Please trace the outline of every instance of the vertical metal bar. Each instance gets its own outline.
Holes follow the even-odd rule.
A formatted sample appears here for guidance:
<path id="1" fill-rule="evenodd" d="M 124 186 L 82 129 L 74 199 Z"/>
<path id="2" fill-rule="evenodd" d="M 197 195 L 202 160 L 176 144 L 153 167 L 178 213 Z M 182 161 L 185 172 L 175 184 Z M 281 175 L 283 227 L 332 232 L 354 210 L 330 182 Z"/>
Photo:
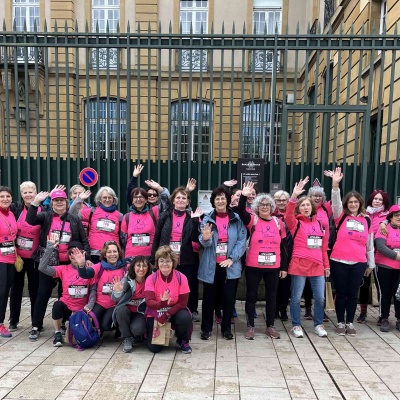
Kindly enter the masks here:
<path id="1" fill-rule="evenodd" d="M 208 148 L 209 150 L 207 155 L 208 175 L 207 189 L 211 189 L 211 178 L 212 176 L 211 169 L 213 154 L 213 150 L 212 146 L 214 134 L 213 133 L 213 124 L 212 124 L 214 112 L 213 96 L 214 70 L 213 71 L 214 63 L 214 28 L 212 24 L 211 31 L 211 45 L 209 66 L 210 66 L 209 72 L 210 74 L 210 94 L 208 112 L 208 125 L 209 129 L 208 142 Z M 222 111 L 223 107 L 222 103 L 220 103 L 220 120 L 222 117 L 223 113 Z M 218 177 L 218 182 L 222 181 L 221 175 L 221 171 L 219 168 Z M 222 131 L 220 131 L 220 139 L 222 142 Z M 221 65 L 221 73 L 223 76 L 223 68 Z M 201 142 L 203 144 L 203 138 Z M 201 168 L 198 169 L 201 171 Z M 201 147 L 201 151 L 203 150 Z M 201 178 L 201 174 L 199 178 Z"/>
<path id="2" fill-rule="evenodd" d="M 37 42 L 38 35 L 37 33 L 39 29 L 35 23 L 36 28 L 35 31 L 35 47 L 34 51 L 36 61 L 34 65 L 34 73 L 36 85 L 35 86 L 35 113 L 36 135 L 36 182 L 37 186 L 41 191 L 42 183 L 42 177 L 40 171 L 41 171 L 40 164 L 41 157 L 40 150 L 40 146 L 41 142 L 40 137 L 40 127 L 39 106 L 40 108 L 39 99 L 39 81 L 38 66 L 40 59 L 39 55 L 40 51 Z M 43 64 L 43 59 L 41 61 Z"/>
<path id="3" fill-rule="evenodd" d="M 5 94 L 6 110 L 10 110 L 10 88 L 12 85 L 12 81 L 11 74 L 9 80 L 9 67 L 8 63 L 9 53 L 11 53 L 14 47 L 8 47 L 4 45 L 4 63 L 5 85 Z M 6 121 L 6 152 L 9 157 L 6 157 L 7 167 L 7 185 L 10 186 L 12 180 L 11 175 L 11 149 L 10 140 L 11 136 L 10 117 L 10 113 L 6 111 L 5 115 Z M 6 41 L 6 25 L 4 21 L 3 25 L 3 29 L 4 33 L 3 38 L 5 44 Z M 10 55 L 10 64 L 12 58 Z"/>
<path id="4" fill-rule="evenodd" d="M 148 48 L 147 55 L 148 59 L 147 66 L 147 106 L 147 150 L 148 172 L 150 178 L 151 162 L 152 158 L 151 153 L 151 109 L 152 105 L 151 92 L 151 61 L 152 63 L 151 56 L 151 32 L 150 21 L 148 27 Z"/>
<path id="5" fill-rule="evenodd" d="M 280 164 L 280 182 L 285 189 L 286 183 L 286 175 L 287 153 L 287 143 L 288 137 L 287 126 L 287 120 L 286 123 L 286 127 L 284 130 L 283 123 L 283 108 L 286 104 L 287 92 L 288 56 L 288 24 L 286 30 L 285 43 L 283 63 L 283 78 L 284 76 L 283 83 L 283 95 L 282 114 L 281 119 L 282 117 L 282 131 L 281 129 L 282 136 L 281 141 Z"/>
<path id="6" fill-rule="evenodd" d="M 56 151 L 57 156 L 56 163 L 57 168 L 56 170 L 57 184 L 61 184 L 61 163 L 60 150 L 61 144 L 60 121 L 60 83 L 59 76 L 60 78 L 59 69 L 59 50 L 58 35 L 55 35 L 54 39 L 56 40 L 54 44 L 55 48 L 55 85 L 56 89 L 55 93 L 56 97 L 56 105 L 55 103 L 56 108 L 55 112 L 56 122 L 56 139 L 57 153 Z M 55 21 L 55 32 L 58 33 L 57 25 L 57 21 Z"/>
<path id="7" fill-rule="evenodd" d="M 75 28 L 75 41 L 76 45 L 75 50 L 75 103 L 76 125 L 76 130 L 77 138 L 76 147 L 76 151 L 77 171 L 79 172 L 81 169 L 81 115 L 80 92 L 80 71 L 79 73 L 80 65 L 80 61 L 79 54 L 80 48 L 78 45 L 78 34 L 79 30 L 78 28 L 78 24 L 76 21 Z M 75 181 L 77 181 L 77 177 L 74 177 Z"/>
<path id="8" fill-rule="evenodd" d="M 220 76 L 220 89 L 219 96 L 220 100 L 219 125 L 219 131 L 220 141 L 219 152 L 218 175 L 218 182 L 222 182 L 222 163 L 221 159 L 222 153 L 222 143 L 223 121 L 223 102 L 224 98 L 223 94 L 224 80 L 224 47 L 225 42 L 224 29 L 224 23 L 222 27 L 221 50 L 221 54 L 220 61 L 221 59 Z M 211 103 L 212 97 L 210 97 L 210 105 Z M 233 66 L 231 66 L 231 67 L 233 71 Z M 209 175 L 209 181 L 211 178 Z M 231 100 L 232 103 L 232 97 Z M 232 120 L 232 114 L 231 117 Z M 211 124 L 210 127 L 211 129 Z"/>
<path id="9" fill-rule="evenodd" d="M 182 26 L 180 26 L 179 45 L 180 50 L 178 54 L 179 54 L 179 61 L 178 84 L 178 124 L 177 135 L 178 133 L 177 142 L 177 152 L 176 159 L 178 163 L 178 177 L 182 176 L 181 175 L 181 166 L 182 162 L 181 147 L 182 123 L 182 68 L 183 70 L 182 61 L 182 47 L 183 49 L 182 40 Z M 190 65 L 190 71 L 191 69 L 191 63 Z"/>
<path id="10" fill-rule="evenodd" d="M 107 57 L 106 64 L 106 100 L 104 105 L 105 115 L 104 121 L 105 129 L 105 152 L 104 156 L 107 167 L 106 172 L 106 179 L 107 185 L 111 185 L 111 159 L 116 159 L 116 138 L 112 136 L 117 133 L 120 133 L 118 123 L 118 131 L 114 133 L 114 128 L 113 123 L 116 116 L 115 113 L 118 113 L 120 109 L 120 100 L 118 95 L 120 83 L 117 78 L 116 86 L 117 92 L 117 97 L 115 100 L 115 93 L 111 101 L 110 85 L 111 87 L 110 66 L 110 33 L 109 24 L 107 20 L 106 27 L 106 53 Z M 100 85 L 100 75 L 96 83 Z M 117 75 L 120 68 L 117 67 Z M 96 92 L 100 95 L 100 89 Z M 100 120 L 100 114 L 97 119 Z"/>
<path id="11" fill-rule="evenodd" d="M 244 47 L 242 48 L 241 65 L 241 85 L 240 110 L 240 121 L 239 144 L 239 157 L 242 157 L 243 148 L 243 144 L 244 128 L 243 129 L 244 121 L 243 122 L 244 115 L 244 87 L 245 79 L 244 81 L 245 76 L 246 66 L 245 67 L 246 51 Z M 244 23 L 243 30 L 243 42 L 245 41 L 246 33 L 246 28 Z M 241 182 L 239 182 L 239 185 L 241 185 Z"/>
<path id="12" fill-rule="evenodd" d="M 200 115 L 199 111 L 201 98 L 201 94 L 199 94 L 199 98 L 193 105 L 193 55 L 193 25 L 191 21 L 190 30 L 190 42 L 189 49 L 190 47 L 189 70 L 189 83 L 187 88 L 188 92 L 188 100 L 182 104 L 182 121 L 186 120 L 183 117 L 187 111 L 187 125 L 183 121 L 182 125 L 183 137 L 186 138 L 187 154 L 188 170 L 189 178 L 191 172 L 190 170 L 191 162 L 195 160 L 195 155 L 193 150 L 195 130 L 201 126 L 200 122 L 193 117 L 194 114 Z M 197 81 L 197 85 L 201 88 L 202 83 Z M 202 67 L 201 62 L 201 55 L 200 58 L 200 71 Z M 199 163 L 201 160 L 200 156 L 198 153 Z M 199 176 L 197 176 L 198 183 L 200 181 Z M 181 176 L 177 177 L 180 181 Z M 198 133 L 198 141 L 200 137 Z M 182 182 L 178 182 L 179 185 Z"/>
<path id="13" fill-rule="evenodd" d="M 171 75 L 172 71 L 172 26 L 171 21 L 169 25 L 169 29 L 168 58 L 168 141 L 167 146 L 168 144 L 168 150 L 167 152 L 168 156 L 167 160 L 168 180 L 167 184 L 170 189 L 171 185 L 171 173 L 172 151 L 172 135 L 171 112 L 171 101 L 172 79 Z M 180 59 L 181 51 L 180 51 L 174 55 L 178 55 L 178 72 L 180 69 Z"/>
<path id="14" fill-rule="evenodd" d="M 25 93 L 24 100 L 26 107 L 26 120 L 25 124 L 26 136 L 26 147 L 27 169 L 27 179 L 31 180 L 31 172 L 30 159 L 31 155 L 30 146 L 30 112 L 29 98 L 30 82 L 28 70 L 28 66 L 29 48 L 24 46 L 24 53 L 25 57 L 24 64 L 24 71 Z"/>
<path id="15" fill-rule="evenodd" d="M 307 47 L 305 61 L 305 68 L 304 77 L 305 75 L 304 84 L 304 92 L 303 96 L 304 100 L 304 104 L 306 101 L 308 90 L 308 78 L 309 74 L 310 54 L 311 50 L 309 50 L 309 37 L 310 33 L 308 28 L 307 33 Z M 301 149 L 301 168 L 300 166 L 301 171 L 300 176 L 304 177 L 304 164 L 306 140 L 306 112 L 303 112 L 302 130 Z M 314 178 L 312 174 L 310 178 Z M 318 54 L 319 48 L 316 51 Z M 310 115 L 307 116 L 310 118 Z M 319 41 L 318 44 L 319 46 Z"/>
<path id="16" fill-rule="evenodd" d="M 102 112 L 101 107 L 104 107 L 105 119 L 107 124 L 107 111 L 108 103 L 100 105 L 100 92 L 101 94 L 100 85 L 100 35 L 100 31 L 98 21 L 96 23 L 96 79 L 96 129 L 97 135 L 95 139 L 97 143 L 96 160 L 96 168 L 98 173 L 100 173 L 101 161 L 102 154 L 100 150 L 101 140 L 100 142 L 101 137 L 100 118 Z M 107 142 L 108 134 L 108 130 L 106 127 L 104 139 L 105 143 L 105 153 L 107 156 L 108 140 Z"/>
<path id="17" fill-rule="evenodd" d="M 234 93 L 235 79 L 234 81 L 235 63 L 235 25 L 233 22 L 232 31 L 232 39 L 231 62 L 231 66 L 230 71 L 231 69 L 230 80 L 230 109 L 229 113 L 230 117 L 229 128 L 229 135 L 230 139 L 229 150 L 228 177 L 231 178 L 232 176 L 232 160 L 233 138 L 233 117 L 232 119 L 233 113 Z M 241 116 L 242 112 L 239 110 L 239 119 L 241 122 Z M 239 138 L 241 135 L 241 130 L 239 133 Z"/>
<path id="18" fill-rule="evenodd" d="M 261 100 L 259 118 L 260 152 L 260 158 L 263 158 L 265 161 L 267 155 L 265 151 L 265 137 L 266 129 L 268 121 L 267 119 L 268 109 L 272 112 L 271 104 L 272 102 L 272 90 L 270 90 L 271 97 L 269 102 L 266 102 L 266 73 L 267 51 L 263 50 L 264 52 L 262 73 L 261 74 L 261 82 L 257 81 L 259 86 L 261 83 Z M 264 34 L 264 41 L 263 48 L 267 48 L 266 44 L 267 34 L 266 27 L 265 23 Z M 273 71 L 271 75 L 270 85 L 273 85 L 272 79 L 274 75 Z M 269 161 L 271 166 L 270 170 L 272 170 L 271 160 L 269 157 Z M 263 187 L 257 188 L 261 191 L 263 191 Z M 276 50 L 274 47 L 274 54 Z"/>
<path id="19" fill-rule="evenodd" d="M 49 103 L 50 105 L 49 96 L 49 90 L 46 90 L 45 93 L 46 103 L 45 101 L 46 113 L 46 139 L 47 149 L 46 160 L 47 168 L 46 173 L 47 171 L 47 177 L 46 181 L 47 185 L 47 189 L 50 189 L 51 183 L 51 177 L 50 173 L 51 169 L 50 156 L 50 116 Z M 48 42 L 48 38 L 47 27 L 46 20 L 43 27 L 45 32 L 44 37 L 44 42 L 45 46 L 43 51 L 44 55 L 44 59 L 45 79 L 44 86 L 48 88 L 49 86 L 49 67 L 50 63 L 49 52 L 49 48 L 46 46 Z"/>
<path id="20" fill-rule="evenodd" d="M 19 84 L 18 61 L 18 48 L 16 45 L 14 48 L 14 71 L 15 75 L 14 82 L 15 106 L 16 127 L 16 131 L 17 137 L 16 136 L 17 164 L 17 176 L 18 182 L 21 182 L 21 151 L 20 153 L 21 146 L 20 142 L 21 134 L 20 118 L 19 97 L 18 82 Z M 15 35 L 13 39 L 14 42 L 17 43 L 17 36 Z M 11 176 L 9 185 L 11 185 Z M 10 138 L 11 140 L 11 135 Z"/>
<path id="21" fill-rule="evenodd" d="M 90 63 L 93 59 L 93 49 L 89 48 L 89 39 L 88 26 L 86 22 L 86 60 L 86 69 L 85 73 L 86 79 L 85 86 L 86 84 L 86 97 L 84 102 L 85 106 L 84 113 L 85 111 L 85 122 L 86 130 L 85 134 L 86 154 L 86 165 L 90 167 L 91 149 L 91 139 L 95 134 L 90 123 L 92 116 L 92 112 L 95 116 L 99 106 L 95 103 L 94 108 L 91 103 L 90 94 L 90 82 L 89 80 L 90 76 L 89 69 Z M 96 138 L 93 140 L 94 144 L 97 143 L 96 147 L 100 144 Z M 93 151 L 93 160 L 95 157 L 95 151 Z M 90 59 L 90 54 L 92 56 Z"/>
<path id="22" fill-rule="evenodd" d="M 121 142 L 121 115 L 122 111 L 121 94 L 121 78 L 120 74 L 121 68 L 119 68 L 120 62 L 121 61 L 120 54 L 121 53 L 120 46 L 120 36 L 119 21 L 117 24 L 117 46 L 116 50 L 117 58 L 116 78 L 117 88 L 117 106 L 116 110 L 117 114 L 117 132 L 113 132 L 117 134 L 116 145 L 117 149 L 114 153 L 114 160 L 116 160 L 116 167 L 117 177 L 121 176 L 121 155 L 122 151 Z M 121 194 L 121 179 L 117 179 L 116 186 L 116 192 Z M 107 181 L 111 185 L 112 178 L 111 177 L 111 167 L 107 172 Z M 126 106 L 126 102 L 123 102 L 124 106 Z"/>
<path id="23" fill-rule="evenodd" d="M 126 125 L 127 123 L 126 134 L 126 160 L 127 158 L 126 166 L 127 178 L 132 174 L 130 165 L 132 160 L 131 147 L 131 112 L 132 108 L 131 95 L 131 46 L 130 38 L 131 40 L 130 25 L 128 21 L 127 30 L 127 49 L 126 47 L 127 55 L 127 97 L 126 101 L 127 106 Z"/>
<path id="24" fill-rule="evenodd" d="M 159 48 L 157 52 L 157 72 L 158 70 L 157 79 L 157 112 L 158 116 L 157 131 L 157 182 L 160 182 L 161 174 L 161 159 L 160 161 L 161 153 L 161 123 L 162 119 L 161 112 L 162 108 L 161 107 L 162 89 L 161 91 L 162 82 L 161 73 L 162 75 L 161 59 L 162 55 L 161 46 L 161 23 L 159 23 L 159 27 L 158 31 L 159 35 L 158 38 L 158 42 Z M 168 145 L 170 143 L 168 140 Z"/>
<path id="25" fill-rule="evenodd" d="M 138 46 L 137 51 L 137 135 L 138 141 L 137 145 L 138 153 L 138 163 L 141 163 L 141 81 L 140 83 L 141 77 L 141 46 Z M 137 30 L 138 38 L 141 42 L 140 31 L 140 22 L 138 22 Z M 140 174 L 138 180 L 138 187 L 140 184 Z"/>
<path id="26" fill-rule="evenodd" d="M 67 138 L 66 136 L 67 142 L 67 169 L 66 184 L 67 188 L 71 188 L 71 143 L 70 136 L 71 138 L 70 121 L 72 116 L 70 116 L 70 97 L 69 84 L 70 86 L 69 79 L 69 58 L 68 33 L 68 28 L 66 20 L 65 23 L 65 31 L 66 35 L 64 36 L 65 44 L 64 50 L 65 48 L 65 72 L 66 94 L 66 132 Z"/>
<path id="27" fill-rule="evenodd" d="M 256 114 L 255 99 L 254 101 L 255 93 L 255 79 L 256 61 L 255 63 L 256 57 L 256 47 L 257 49 L 256 38 L 255 32 L 256 34 L 255 24 L 254 26 L 252 38 L 252 49 L 253 47 L 252 56 L 251 81 L 251 86 L 250 95 L 251 99 L 250 104 L 250 121 L 251 143 L 251 150 L 250 157 L 256 157 L 256 133 L 254 127 L 255 127 L 255 123 L 254 119 Z M 265 158 L 265 155 L 260 154 L 259 157 Z M 245 105 L 244 101 L 242 107 L 244 107 Z M 272 78 L 271 83 L 272 85 Z"/>
<path id="28" fill-rule="evenodd" d="M 198 131 L 198 136 L 199 164 L 200 168 L 198 168 L 198 182 L 201 182 L 202 171 L 201 167 L 202 163 L 202 150 L 200 145 L 203 139 L 202 135 L 203 119 L 203 106 L 206 104 L 203 101 L 203 60 L 202 53 L 200 53 L 200 70 L 199 93 L 199 107 L 198 112 L 199 110 Z M 200 43 L 200 51 L 203 52 L 203 34 L 201 34 Z M 203 33 L 203 25 L 201 25 L 201 33 Z"/>

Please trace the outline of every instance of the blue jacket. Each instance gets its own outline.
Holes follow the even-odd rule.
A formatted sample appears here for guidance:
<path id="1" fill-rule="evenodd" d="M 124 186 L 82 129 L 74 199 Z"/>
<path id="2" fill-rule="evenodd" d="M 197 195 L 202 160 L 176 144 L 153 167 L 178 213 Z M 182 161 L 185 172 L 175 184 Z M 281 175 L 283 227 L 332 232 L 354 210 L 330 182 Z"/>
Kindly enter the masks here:
<path id="1" fill-rule="evenodd" d="M 238 279 L 241 275 L 241 258 L 246 249 L 246 228 L 237 214 L 230 210 L 228 210 L 229 221 L 228 230 L 228 243 L 227 258 L 232 259 L 233 263 L 231 267 L 227 268 L 227 279 Z M 212 230 L 214 233 L 210 240 L 204 241 L 201 233 L 199 236 L 199 241 L 204 249 L 200 262 L 198 273 L 198 279 L 206 283 L 214 284 L 214 280 L 216 264 L 216 247 L 218 240 L 218 232 L 215 220 L 215 209 L 211 213 L 205 216 L 201 224 L 201 230 L 208 223 L 212 224 Z"/>

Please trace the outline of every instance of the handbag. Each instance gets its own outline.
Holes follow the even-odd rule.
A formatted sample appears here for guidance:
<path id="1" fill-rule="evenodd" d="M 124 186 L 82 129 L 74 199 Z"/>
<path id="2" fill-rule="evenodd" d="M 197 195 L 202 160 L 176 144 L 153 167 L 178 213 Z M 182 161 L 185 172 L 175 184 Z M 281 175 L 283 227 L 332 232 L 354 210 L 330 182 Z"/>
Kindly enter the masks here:
<path id="1" fill-rule="evenodd" d="M 168 346 L 171 336 L 171 323 L 167 321 L 164 325 L 160 325 L 155 319 L 154 321 L 152 339 L 151 343 L 157 345 Z"/>
<path id="2" fill-rule="evenodd" d="M 325 299 L 326 303 L 325 308 L 327 311 L 334 311 L 335 309 L 335 305 L 332 292 L 332 288 L 331 283 L 328 278 L 327 280 L 326 278 L 325 285 Z"/>

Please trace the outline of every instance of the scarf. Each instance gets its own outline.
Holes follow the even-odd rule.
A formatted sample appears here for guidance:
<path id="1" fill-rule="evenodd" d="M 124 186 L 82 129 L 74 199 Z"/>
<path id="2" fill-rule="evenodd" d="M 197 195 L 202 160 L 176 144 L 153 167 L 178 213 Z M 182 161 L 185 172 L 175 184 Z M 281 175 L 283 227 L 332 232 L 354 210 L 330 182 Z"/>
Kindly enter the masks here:
<path id="1" fill-rule="evenodd" d="M 216 216 L 220 218 L 224 218 L 228 216 L 228 212 L 220 213 L 222 212 L 216 212 Z"/>
<path id="2" fill-rule="evenodd" d="M 146 213 L 149 209 L 149 206 L 146 204 L 142 210 L 137 210 L 133 205 L 129 207 L 129 210 L 133 212 L 135 214 L 142 214 Z"/>
<path id="3" fill-rule="evenodd" d="M 112 265 L 108 263 L 104 260 L 102 260 L 101 263 L 101 268 L 105 270 L 116 270 L 121 268 L 125 265 L 124 260 L 118 260 L 117 264 L 116 265 Z"/>
<path id="4" fill-rule="evenodd" d="M 107 212 L 111 212 L 109 213 L 116 211 L 116 206 L 114 203 L 112 206 L 108 207 L 104 206 L 101 202 L 99 205 L 99 207 L 102 209 Z"/>
<path id="5" fill-rule="evenodd" d="M 370 213 L 370 215 L 384 211 L 384 207 L 383 205 L 379 207 L 375 207 L 375 208 L 371 206 L 368 206 L 366 210 L 369 215 Z"/>
<path id="6" fill-rule="evenodd" d="M 173 211 L 175 215 L 179 216 L 180 217 L 184 215 L 185 213 L 185 211 L 181 211 L 174 209 Z"/>

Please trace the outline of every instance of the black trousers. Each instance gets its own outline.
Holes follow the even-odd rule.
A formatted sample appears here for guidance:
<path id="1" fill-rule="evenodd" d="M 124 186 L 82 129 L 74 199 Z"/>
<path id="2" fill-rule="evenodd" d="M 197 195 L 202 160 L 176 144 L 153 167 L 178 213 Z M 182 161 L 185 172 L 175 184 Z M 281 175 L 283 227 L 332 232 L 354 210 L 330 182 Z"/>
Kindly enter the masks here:
<path id="1" fill-rule="evenodd" d="M 276 307 L 277 311 L 286 311 L 288 306 L 290 297 L 291 279 L 290 275 L 289 274 L 283 279 L 279 279 L 278 285 L 277 296 L 277 305 Z"/>
<path id="2" fill-rule="evenodd" d="M 15 273 L 16 272 L 14 264 L 0 263 L 0 324 L 4 323 L 5 316 L 7 305 L 10 289 L 11 288 Z"/>
<path id="3" fill-rule="evenodd" d="M 69 318 L 72 313 L 72 311 L 68 309 L 68 307 L 62 301 L 58 300 L 54 302 L 52 310 L 52 318 L 53 320 L 57 320 L 61 319 L 66 320 Z"/>
<path id="4" fill-rule="evenodd" d="M 25 279 L 25 275 L 27 275 L 29 296 L 31 305 L 31 318 L 32 318 L 38 291 L 39 281 L 39 277 L 38 264 L 31 258 L 22 258 L 24 262 L 23 269 L 19 272 L 15 271 L 14 281 L 11 287 L 10 296 L 10 324 L 18 324 L 20 320 L 20 316 L 23 293 Z"/>
<path id="5" fill-rule="evenodd" d="M 103 331 L 109 331 L 113 330 L 112 325 L 112 316 L 114 308 L 114 307 L 109 308 L 105 308 L 99 304 L 97 302 L 93 307 L 92 311 L 96 316 L 98 320 L 100 328 Z"/>
<path id="6" fill-rule="evenodd" d="M 377 265 L 376 267 L 377 277 L 377 284 L 379 285 L 380 291 L 379 304 L 380 302 L 380 317 L 383 319 L 388 319 L 389 317 L 391 302 L 394 298 L 394 306 L 396 319 L 399 320 L 400 318 L 400 302 L 396 300 L 395 294 L 397 290 L 399 284 L 400 278 L 400 271 L 392 268 L 385 268 L 381 266 Z"/>
<path id="7" fill-rule="evenodd" d="M 115 315 L 118 328 L 123 338 L 126 338 L 134 336 L 139 336 L 143 335 L 146 331 L 146 319 L 144 315 L 140 313 L 136 312 L 132 312 L 127 306 L 120 306 L 116 311 Z"/>
<path id="8" fill-rule="evenodd" d="M 235 292 L 237 281 L 239 279 L 227 279 L 226 268 L 220 267 L 220 265 L 216 264 L 214 283 L 211 284 L 203 282 L 203 292 L 202 315 L 201 330 L 204 332 L 211 332 L 213 325 L 213 314 L 214 312 L 217 293 L 222 293 L 222 306 L 221 306 L 223 313 L 221 326 L 221 330 L 223 333 L 227 332 L 231 332 L 231 321 L 235 300 Z"/>
<path id="9" fill-rule="evenodd" d="M 188 265 L 178 265 L 175 269 L 185 275 L 188 280 L 189 287 L 190 291 L 189 296 L 188 303 L 187 305 L 191 313 L 197 311 L 198 303 L 198 288 L 197 269 L 195 264 Z"/>

